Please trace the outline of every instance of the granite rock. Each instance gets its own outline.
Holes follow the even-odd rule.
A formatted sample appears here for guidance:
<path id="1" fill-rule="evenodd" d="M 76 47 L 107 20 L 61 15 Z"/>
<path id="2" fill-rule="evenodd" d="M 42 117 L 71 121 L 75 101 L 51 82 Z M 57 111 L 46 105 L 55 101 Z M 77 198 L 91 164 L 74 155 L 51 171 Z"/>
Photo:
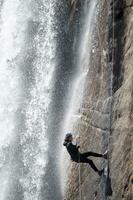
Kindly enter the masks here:
<path id="1" fill-rule="evenodd" d="M 110 197 L 105 195 L 105 184 L 102 178 L 99 178 L 90 168 L 87 164 L 83 164 L 79 165 L 75 163 L 71 163 L 65 198 L 67 200 L 76 200 L 80 199 L 89 200 L 132 200 L 133 196 L 133 176 L 132 172 L 133 166 L 133 133 L 133 65 L 133 20 L 133 7 L 132 9 L 133 1 L 131 0 L 124 0 L 126 1 L 117 0 L 115 3 L 115 11 L 116 9 L 114 31 L 115 46 L 109 44 L 112 39 L 112 8 L 110 5 L 110 15 L 108 15 L 108 9 L 107 4 L 103 1 L 101 4 L 101 11 L 99 14 L 98 31 L 96 31 L 97 45 L 95 53 L 91 55 L 91 62 L 85 85 L 84 100 L 81 108 L 80 109 L 81 117 L 76 126 L 74 131 L 78 131 L 81 138 L 81 151 L 87 151 L 89 150 L 103 153 L 109 146 L 110 166 L 110 174 L 113 193 Z M 105 163 L 104 159 L 94 159 L 94 161 L 99 168 L 105 167 Z M 105 52 L 109 52 L 109 61 L 106 57 Z M 113 81 L 111 78 L 111 70 L 110 65 L 112 67 L 113 77 Z M 114 61 L 112 57 L 112 52 L 115 51 Z M 73 7 L 75 1 L 71 1 Z M 99 39 L 99 34 L 100 36 L 100 42 Z"/>

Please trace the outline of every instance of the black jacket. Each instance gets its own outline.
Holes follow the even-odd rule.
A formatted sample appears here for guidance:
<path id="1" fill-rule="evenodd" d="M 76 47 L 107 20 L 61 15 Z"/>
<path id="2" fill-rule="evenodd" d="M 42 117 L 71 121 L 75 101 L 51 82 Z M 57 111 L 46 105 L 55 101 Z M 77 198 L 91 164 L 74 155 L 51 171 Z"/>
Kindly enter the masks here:
<path id="1" fill-rule="evenodd" d="M 78 162 L 80 154 L 79 149 L 78 151 L 79 147 L 79 146 L 71 144 L 73 143 L 71 142 L 64 142 L 63 145 L 67 147 L 66 148 L 71 157 L 71 158 L 73 161 L 77 161 Z"/>

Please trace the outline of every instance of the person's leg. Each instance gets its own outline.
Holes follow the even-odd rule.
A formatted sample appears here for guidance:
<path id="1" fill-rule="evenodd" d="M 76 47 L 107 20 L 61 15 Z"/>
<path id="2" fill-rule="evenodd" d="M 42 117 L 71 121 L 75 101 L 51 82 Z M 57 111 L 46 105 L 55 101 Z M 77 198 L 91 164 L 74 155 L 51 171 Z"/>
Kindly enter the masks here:
<path id="1" fill-rule="evenodd" d="M 85 158 L 81 156 L 80 159 L 80 163 L 89 163 L 90 167 L 97 173 L 98 173 L 99 176 L 101 176 L 104 170 L 105 169 L 99 170 L 98 169 L 93 162 L 93 161 L 87 158 Z"/>
<path id="2" fill-rule="evenodd" d="M 93 161 L 87 158 L 85 158 L 81 156 L 80 159 L 80 163 L 88 163 L 95 172 L 96 172 L 100 171 L 98 169 L 93 162 Z"/>
<path id="3" fill-rule="evenodd" d="M 82 153 L 82 155 L 85 159 L 86 158 L 90 156 L 97 157 L 103 157 L 103 155 L 98 153 L 92 152 L 84 152 L 86 153 Z"/>

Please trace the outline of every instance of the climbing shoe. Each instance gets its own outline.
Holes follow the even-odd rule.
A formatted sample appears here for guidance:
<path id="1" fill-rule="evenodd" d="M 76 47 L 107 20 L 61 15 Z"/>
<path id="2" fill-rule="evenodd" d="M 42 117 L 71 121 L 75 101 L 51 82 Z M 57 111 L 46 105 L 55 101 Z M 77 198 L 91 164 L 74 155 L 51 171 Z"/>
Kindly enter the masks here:
<path id="1" fill-rule="evenodd" d="M 101 176 L 104 172 L 104 167 L 103 169 L 98 171 L 98 175 Z"/>
<path id="2" fill-rule="evenodd" d="M 104 160 L 105 159 L 108 159 L 108 151 L 106 151 L 103 155 Z"/>

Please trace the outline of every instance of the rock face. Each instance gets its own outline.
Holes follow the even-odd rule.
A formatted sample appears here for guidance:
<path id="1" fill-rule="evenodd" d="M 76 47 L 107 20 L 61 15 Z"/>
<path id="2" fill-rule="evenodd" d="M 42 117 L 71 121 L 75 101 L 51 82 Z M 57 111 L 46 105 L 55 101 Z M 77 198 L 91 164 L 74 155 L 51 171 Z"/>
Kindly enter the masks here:
<path id="1" fill-rule="evenodd" d="M 120 5 L 119 1 L 116 1 L 116 6 L 115 10 L 119 8 L 117 12 L 118 13 L 115 17 L 115 39 L 116 43 L 114 61 L 113 69 L 114 75 L 113 89 L 114 91 L 113 99 L 112 122 L 112 148 L 111 163 L 111 167 L 112 185 L 114 193 L 112 199 L 120 199 L 129 200 L 133 198 L 132 182 L 133 180 L 132 173 L 133 165 L 132 161 L 133 153 L 132 144 L 133 140 L 132 136 L 133 114 L 133 94 L 133 65 L 132 67 L 133 59 L 133 26 L 133 1 L 126 1 L 122 3 L 120 8 L 118 5 Z M 120 31 L 120 36 L 118 35 Z"/>
<path id="2" fill-rule="evenodd" d="M 133 26 L 133 0 L 116 0 L 113 8 L 113 1 L 110 1 L 110 12 L 108 12 L 108 8 L 107 1 L 102 1 L 101 4 L 99 16 L 99 25 L 96 31 L 96 36 L 97 40 L 95 54 L 91 54 L 91 58 L 90 68 L 87 77 L 85 87 L 83 104 L 80 110 L 82 116 L 75 128 L 79 133 L 81 137 L 81 152 L 88 151 L 103 152 L 109 147 L 110 167 L 110 172 L 113 194 L 109 197 L 105 195 L 105 187 L 106 185 L 103 179 L 98 177 L 98 175 L 93 172 L 87 164 L 78 165 L 73 162 L 71 168 L 69 175 L 65 199 L 68 200 L 109 200 L 132 200 L 133 196 L 133 177 L 132 173 L 133 165 L 133 145 L 132 147 L 133 139 L 133 85 Z M 93 159 L 97 166 L 101 168 L 105 165 L 105 161 L 100 159 Z M 71 20 L 77 5 L 77 1 L 71 1 L 72 11 Z M 114 20 L 114 29 L 112 25 Z M 108 57 L 106 54 L 108 51 Z M 113 79 L 111 75 L 111 74 L 113 74 Z M 113 10 L 115 11 L 113 15 Z"/>

